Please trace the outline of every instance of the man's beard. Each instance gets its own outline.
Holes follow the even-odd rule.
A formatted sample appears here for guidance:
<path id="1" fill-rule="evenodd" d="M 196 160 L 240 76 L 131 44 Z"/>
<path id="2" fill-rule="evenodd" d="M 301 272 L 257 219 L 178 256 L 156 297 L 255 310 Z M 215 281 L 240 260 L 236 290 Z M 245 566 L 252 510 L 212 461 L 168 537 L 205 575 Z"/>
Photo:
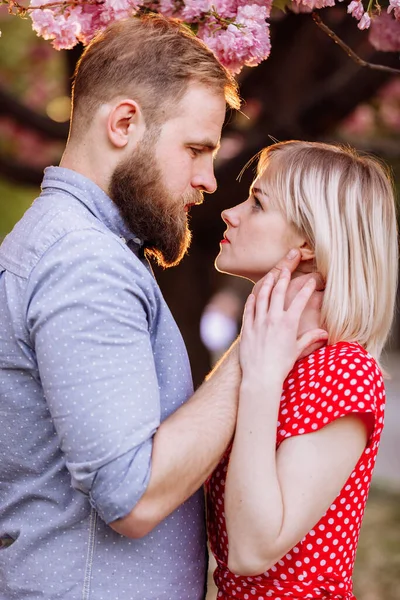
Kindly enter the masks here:
<path id="1" fill-rule="evenodd" d="M 111 178 L 109 190 L 109 195 L 117 206 L 131 232 L 143 240 L 146 254 L 155 259 L 159 265 L 165 268 L 177 265 L 182 259 L 190 245 L 191 239 L 191 233 L 188 224 L 188 215 L 185 211 L 185 205 L 202 202 L 202 193 L 194 189 L 186 194 L 175 196 L 169 192 L 162 180 L 162 175 L 155 156 L 155 135 L 148 134 L 138 146 L 132 157 L 120 163 L 115 170 Z"/>

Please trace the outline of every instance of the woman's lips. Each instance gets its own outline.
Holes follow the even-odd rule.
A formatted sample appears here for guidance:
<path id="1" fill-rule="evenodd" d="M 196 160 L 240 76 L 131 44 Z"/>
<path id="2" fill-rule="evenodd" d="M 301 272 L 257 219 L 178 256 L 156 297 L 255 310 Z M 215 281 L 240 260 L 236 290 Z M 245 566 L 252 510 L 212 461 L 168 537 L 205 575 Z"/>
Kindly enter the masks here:
<path id="1" fill-rule="evenodd" d="M 220 243 L 223 244 L 229 244 L 230 242 L 227 238 L 223 238 Z"/>

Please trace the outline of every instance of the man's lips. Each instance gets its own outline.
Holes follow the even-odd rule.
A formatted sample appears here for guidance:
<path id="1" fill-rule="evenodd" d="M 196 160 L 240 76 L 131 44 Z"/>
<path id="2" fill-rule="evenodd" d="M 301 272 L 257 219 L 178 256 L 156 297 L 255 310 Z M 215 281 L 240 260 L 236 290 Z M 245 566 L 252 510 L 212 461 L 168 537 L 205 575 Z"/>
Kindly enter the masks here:
<path id="1" fill-rule="evenodd" d="M 192 206 L 195 206 L 199 203 L 195 202 L 192 202 L 194 203 L 190 203 L 186 204 L 184 208 L 185 212 L 188 212 L 189 210 Z"/>

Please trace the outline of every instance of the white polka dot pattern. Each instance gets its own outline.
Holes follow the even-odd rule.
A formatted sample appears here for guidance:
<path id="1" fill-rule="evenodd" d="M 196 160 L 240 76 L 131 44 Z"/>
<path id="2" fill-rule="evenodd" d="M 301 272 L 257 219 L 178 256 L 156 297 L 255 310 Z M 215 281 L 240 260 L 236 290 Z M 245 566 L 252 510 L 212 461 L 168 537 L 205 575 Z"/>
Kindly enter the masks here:
<path id="1" fill-rule="evenodd" d="M 353 600 L 352 585 L 352 574 L 360 529 L 383 425 L 385 394 L 382 375 L 374 359 L 357 343 L 342 342 L 322 349 L 297 362 L 284 384 L 278 421 L 277 446 L 289 437 L 313 432 L 342 416 L 353 413 L 373 415 L 374 426 L 366 447 L 359 461 L 341 491 L 325 514 L 309 533 L 277 563 L 266 572 L 254 577 L 239 577 L 230 572 L 227 566 L 228 544 L 224 512 L 224 487 L 230 452 L 229 448 L 207 484 L 208 508 L 208 527 L 210 543 L 218 565 L 214 576 L 218 589 L 218 600 L 257 600 L 292 598 L 297 600 L 312 599 Z"/>
<path id="2" fill-rule="evenodd" d="M 201 600 L 204 596 L 206 554 L 203 494 L 200 490 L 143 539 L 131 540 L 115 533 L 106 523 L 127 514 L 145 491 L 150 476 L 152 437 L 160 422 L 179 407 L 193 392 L 189 362 L 183 340 L 146 261 L 139 254 L 140 241 L 127 229 L 115 205 L 93 182 L 67 169 L 48 168 L 45 175 L 42 193 L 0 247 L 0 515 L 0 537 L 15 540 L 10 546 L 0 549 L 0 600 L 171 600 Z"/>

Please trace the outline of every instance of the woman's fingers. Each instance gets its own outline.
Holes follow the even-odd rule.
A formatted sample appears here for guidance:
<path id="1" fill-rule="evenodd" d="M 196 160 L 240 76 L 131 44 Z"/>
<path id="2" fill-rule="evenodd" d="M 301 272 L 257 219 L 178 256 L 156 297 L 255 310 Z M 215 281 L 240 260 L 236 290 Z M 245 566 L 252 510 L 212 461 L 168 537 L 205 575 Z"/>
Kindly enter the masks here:
<path id="1" fill-rule="evenodd" d="M 300 319 L 300 318 L 316 287 L 316 282 L 314 278 L 310 278 L 303 286 L 293 299 L 287 311 L 292 317 Z"/>
<path id="2" fill-rule="evenodd" d="M 255 307 L 256 299 L 254 294 L 250 294 L 245 304 L 242 321 L 242 335 L 249 328 L 251 328 L 254 322 L 255 314 Z"/>
<path id="3" fill-rule="evenodd" d="M 294 272 L 300 261 L 301 255 L 298 249 L 291 249 L 286 256 L 277 263 L 276 266 L 271 269 L 271 271 L 258 282 L 254 285 L 253 292 L 256 297 L 264 284 L 265 280 L 268 276 L 272 277 L 275 284 L 278 281 L 281 275 L 283 269 L 288 269 L 292 273 Z"/>
<path id="4" fill-rule="evenodd" d="M 286 294 L 290 281 L 291 274 L 288 269 L 284 268 L 281 273 L 280 277 L 273 290 L 271 295 L 270 306 L 269 306 L 271 314 L 278 312 L 282 312 L 284 309 Z"/>
<path id="5" fill-rule="evenodd" d="M 264 320 L 268 312 L 269 308 L 271 293 L 274 286 L 275 285 L 274 278 L 270 272 L 264 279 L 262 284 L 259 290 L 256 301 L 255 318 L 256 322 L 260 322 Z"/>

